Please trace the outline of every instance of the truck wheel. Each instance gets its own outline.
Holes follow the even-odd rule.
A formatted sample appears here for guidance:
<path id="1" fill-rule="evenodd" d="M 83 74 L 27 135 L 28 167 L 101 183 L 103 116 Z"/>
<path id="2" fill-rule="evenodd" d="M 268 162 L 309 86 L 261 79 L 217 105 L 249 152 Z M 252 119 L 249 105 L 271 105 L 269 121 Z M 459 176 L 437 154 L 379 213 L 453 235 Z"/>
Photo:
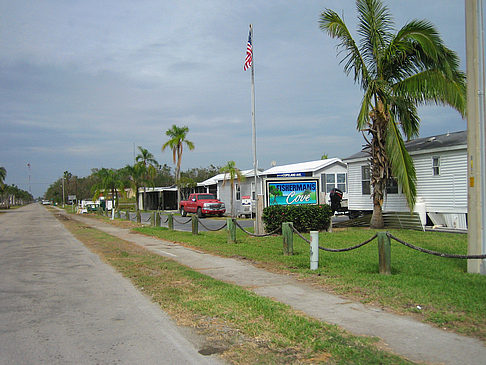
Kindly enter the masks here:
<path id="1" fill-rule="evenodd" d="M 201 208 L 199 206 L 197 209 L 197 216 L 200 218 L 204 217 L 204 213 L 203 215 Z"/>
<path id="2" fill-rule="evenodd" d="M 187 215 L 186 210 L 185 212 L 184 207 L 181 207 L 180 212 L 180 213 L 182 217 L 186 217 Z"/>

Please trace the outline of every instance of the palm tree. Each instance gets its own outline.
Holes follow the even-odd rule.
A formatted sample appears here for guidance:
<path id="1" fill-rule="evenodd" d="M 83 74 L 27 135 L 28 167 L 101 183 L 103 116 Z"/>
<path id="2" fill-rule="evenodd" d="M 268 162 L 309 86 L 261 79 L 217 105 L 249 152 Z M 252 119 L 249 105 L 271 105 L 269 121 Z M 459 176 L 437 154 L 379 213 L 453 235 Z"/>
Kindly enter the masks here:
<path id="1" fill-rule="evenodd" d="M 140 146 L 138 146 L 139 153 L 136 157 L 136 162 L 141 162 L 146 166 L 151 165 L 155 167 L 156 167 L 160 164 L 155 159 L 153 154 L 146 149 Z"/>
<path id="2" fill-rule="evenodd" d="M 245 177 L 242 175 L 240 170 L 236 166 L 235 161 L 228 161 L 225 166 L 221 167 L 220 172 L 224 173 L 223 187 L 228 180 L 230 182 L 231 194 L 230 204 L 231 210 L 231 216 L 233 219 L 235 215 L 234 212 L 234 199 L 235 191 L 234 187 L 235 179 L 240 183 Z"/>
<path id="3" fill-rule="evenodd" d="M 336 12 L 326 9 L 320 16 L 320 28 L 330 36 L 339 39 L 345 74 L 352 74 L 364 93 L 357 119 L 357 129 L 361 131 L 367 143 L 370 155 L 371 173 L 371 183 L 373 187 L 373 216 L 370 225 L 376 229 L 384 226 L 382 212 L 385 191 L 387 180 L 395 176 L 401 185 L 411 211 L 415 205 L 416 187 L 416 177 L 413 162 L 404 145 L 404 137 L 408 140 L 418 136 L 420 120 L 417 111 L 417 106 L 432 103 L 451 106 L 464 117 L 466 102 L 465 74 L 459 70 L 459 60 L 456 54 L 445 46 L 435 27 L 427 20 L 413 20 L 404 25 L 398 32 L 393 33 L 393 20 L 388 8 L 379 0 L 356 0 L 358 15 L 358 33 L 361 37 L 360 42 L 355 42 L 344 22 Z"/>
<path id="4" fill-rule="evenodd" d="M 148 184 L 154 186 L 153 182 L 155 177 L 157 173 L 157 168 L 160 164 L 155 159 L 153 154 L 146 149 L 140 146 L 138 146 L 139 153 L 136 157 L 136 162 L 141 163 L 144 167 L 144 172 L 143 178 L 145 183 L 143 187 L 144 187 L 144 192 L 143 201 L 145 207 L 146 197 L 146 185 Z"/>
<path id="5" fill-rule="evenodd" d="M 170 138 L 162 147 L 162 152 L 168 147 L 172 150 L 173 154 L 173 161 L 176 165 L 175 176 L 176 178 L 178 206 L 180 202 L 179 182 L 180 178 L 180 169 L 183 150 L 183 144 L 185 143 L 190 150 L 194 150 L 194 145 L 192 141 L 186 140 L 187 133 L 189 132 L 189 128 L 187 126 L 179 127 L 174 124 L 171 128 L 166 131 L 166 135 Z"/>
<path id="6" fill-rule="evenodd" d="M 139 189 L 144 183 L 145 179 L 146 169 L 145 165 L 141 162 L 136 162 L 133 166 L 127 165 L 120 171 L 121 175 L 125 178 L 124 182 L 124 186 L 129 186 L 135 193 L 135 200 L 136 216 L 138 220 L 140 215 L 139 211 L 138 198 L 138 193 Z"/>
<path id="7" fill-rule="evenodd" d="M 118 195 L 118 191 L 123 191 L 124 186 L 122 176 L 120 172 L 114 169 L 110 169 L 102 168 L 95 173 L 99 180 L 92 188 L 93 194 L 94 194 L 93 198 L 94 200 L 98 199 L 100 195 L 107 192 L 111 192 L 112 209 L 115 209 L 115 201 Z"/>
<path id="8" fill-rule="evenodd" d="M 6 169 L 4 168 L 6 167 L 0 166 L 0 190 L 3 187 L 4 183 L 7 173 Z"/>

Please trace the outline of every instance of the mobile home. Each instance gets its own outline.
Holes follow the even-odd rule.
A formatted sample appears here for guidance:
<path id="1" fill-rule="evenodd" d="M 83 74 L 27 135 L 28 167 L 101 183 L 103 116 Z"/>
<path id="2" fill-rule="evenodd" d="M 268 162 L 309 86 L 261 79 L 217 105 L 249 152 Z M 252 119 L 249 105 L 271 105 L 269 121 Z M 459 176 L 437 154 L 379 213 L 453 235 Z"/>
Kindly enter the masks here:
<path id="1" fill-rule="evenodd" d="M 417 196 L 414 211 L 418 213 L 423 225 L 443 226 L 448 228 L 467 229 L 467 131 L 462 131 L 423 138 L 419 138 L 405 143 L 406 148 L 413 160 L 416 172 L 417 183 Z M 370 155 L 365 149 L 343 160 L 348 165 L 348 208 L 351 213 L 373 211 L 372 190 L 370 183 Z M 400 186 L 392 180 L 387 187 L 383 208 L 383 212 L 409 212 L 410 210 Z"/>

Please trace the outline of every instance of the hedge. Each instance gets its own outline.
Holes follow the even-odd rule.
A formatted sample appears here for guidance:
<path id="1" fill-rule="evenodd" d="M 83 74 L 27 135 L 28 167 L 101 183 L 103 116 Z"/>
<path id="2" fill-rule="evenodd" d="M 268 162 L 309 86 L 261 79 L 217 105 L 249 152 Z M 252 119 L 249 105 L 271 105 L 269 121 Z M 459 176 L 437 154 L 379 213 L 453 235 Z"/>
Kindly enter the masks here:
<path id="1" fill-rule="evenodd" d="M 264 208 L 262 217 L 266 232 L 272 232 L 278 229 L 281 231 L 282 222 L 293 222 L 294 227 L 300 232 L 308 232 L 312 230 L 327 230 L 330 224 L 330 220 L 333 213 L 329 205 L 325 204 L 326 205 L 275 205 Z"/>

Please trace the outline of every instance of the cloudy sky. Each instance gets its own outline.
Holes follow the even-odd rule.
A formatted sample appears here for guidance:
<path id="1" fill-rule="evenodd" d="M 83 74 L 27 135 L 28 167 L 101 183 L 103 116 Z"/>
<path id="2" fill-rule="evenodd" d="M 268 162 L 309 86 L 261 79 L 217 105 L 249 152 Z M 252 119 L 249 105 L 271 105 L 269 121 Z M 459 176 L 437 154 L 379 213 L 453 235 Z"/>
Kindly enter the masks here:
<path id="1" fill-rule="evenodd" d="M 161 146 L 166 140 L 165 131 L 173 124 L 189 126 L 188 139 L 194 142 L 196 150 L 184 152 L 182 169 L 220 165 L 234 159 L 240 169 L 251 169 L 253 164 L 251 133 L 251 74 L 243 69 L 249 23 L 254 25 L 257 150 L 259 168 L 269 168 L 272 161 L 282 164 L 316 160 L 326 153 L 331 157 L 346 157 L 358 151 L 363 143 L 362 136 L 356 130 L 356 118 L 361 97 L 360 89 L 343 71 L 336 53 L 336 43 L 318 28 L 318 17 L 326 7 L 341 13 L 354 35 L 356 14 L 354 0 L 287 1 L 185 0 L 176 1 L 152 0 L 127 1 L 123 0 L 46 0 L 40 1 L 0 0 L 0 165 L 7 168 L 6 181 L 39 196 L 66 170 L 77 176 L 87 176 L 92 168 L 119 168 L 133 162 L 134 145 L 150 149 L 160 163 L 172 164 L 170 151 L 161 152 Z M 414 18 L 426 18 L 436 25 L 448 46 L 457 52 L 461 59 L 461 68 L 465 71 L 465 41 L 464 0 L 384 0 L 391 10 L 398 28 Z M 466 129 L 466 121 L 450 108 L 425 107 L 420 110 L 422 120 L 421 137 Z"/>

